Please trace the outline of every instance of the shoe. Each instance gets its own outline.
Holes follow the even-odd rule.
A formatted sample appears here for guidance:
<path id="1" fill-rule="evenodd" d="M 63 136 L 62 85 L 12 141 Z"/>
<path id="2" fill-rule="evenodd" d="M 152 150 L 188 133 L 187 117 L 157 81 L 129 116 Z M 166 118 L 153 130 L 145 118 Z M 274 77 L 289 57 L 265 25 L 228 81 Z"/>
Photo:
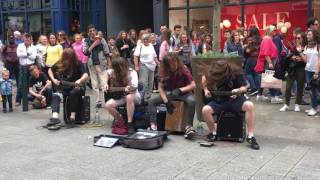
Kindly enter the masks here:
<path id="1" fill-rule="evenodd" d="M 284 112 L 290 109 L 288 105 L 285 104 L 279 111 L 282 112 Z"/>
<path id="2" fill-rule="evenodd" d="M 298 104 L 295 104 L 294 112 L 295 111 L 296 112 L 300 112 L 300 108 Z"/>
<path id="3" fill-rule="evenodd" d="M 259 150 L 260 148 L 260 147 L 255 138 L 256 137 L 250 137 L 252 138 L 247 138 L 247 142 L 249 143 L 251 148 L 255 150 Z"/>
<path id="4" fill-rule="evenodd" d="M 135 132 L 135 130 L 132 123 L 128 123 L 128 135 L 134 134 Z"/>
<path id="5" fill-rule="evenodd" d="M 269 97 L 262 95 L 257 95 L 256 100 L 257 101 L 268 101 L 271 99 Z"/>
<path id="6" fill-rule="evenodd" d="M 157 131 L 157 125 L 155 123 L 151 123 L 150 128 L 151 131 Z"/>
<path id="7" fill-rule="evenodd" d="M 7 110 L 5 109 L 3 109 L 3 113 L 7 113 Z"/>
<path id="8" fill-rule="evenodd" d="M 51 106 L 47 106 L 47 107 L 45 108 L 49 110 L 53 108 Z"/>
<path id="9" fill-rule="evenodd" d="M 309 103 L 304 100 L 302 100 L 301 105 L 310 105 L 310 103 Z"/>
<path id="10" fill-rule="evenodd" d="M 206 138 L 208 142 L 212 142 L 216 141 L 216 135 L 211 134 L 213 133 L 208 133 L 210 134 L 206 135 Z"/>
<path id="11" fill-rule="evenodd" d="M 258 90 L 254 90 L 250 91 L 251 92 L 247 95 L 251 96 L 254 96 L 258 94 Z"/>
<path id="12" fill-rule="evenodd" d="M 48 123 L 42 127 L 44 128 L 48 128 L 48 127 L 56 125 L 61 123 L 61 121 L 57 118 L 50 118 Z"/>
<path id="13" fill-rule="evenodd" d="M 307 113 L 308 116 L 313 116 L 317 114 L 317 110 L 316 110 L 312 108 L 313 109 L 310 109 Z"/>
<path id="14" fill-rule="evenodd" d="M 22 104 L 20 102 L 16 102 L 15 105 L 16 106 L 20 106 Z"/>
<path id="15" fill-rule="evenodd" d="M 283 99 L 282 99 L 278 97 L 275 97 L 271 98 L 271 104 L 279 104 L 283 103 Z"/>
<path id="16" fill-rule="evenodd" d="M 187 127 L 185 131 L 185 136 L 184 134 L 185 139 L 189 139 L 190 140 L 194 138 L 195 134 L 195 132 L 192 127 Z"/>
<path id="17" fill-rule="evenodd" d="M 71 119 L 70 117 L 70 121 L 65 124 L 66 129 L 71 129 L 76 127 L 75 123 L 75 119 Z"/>
<path id="18" fill-rule="evenodd" d="M 11 108 L 9 108 L 9 112 L 13 112 L 13 109 Z"/>

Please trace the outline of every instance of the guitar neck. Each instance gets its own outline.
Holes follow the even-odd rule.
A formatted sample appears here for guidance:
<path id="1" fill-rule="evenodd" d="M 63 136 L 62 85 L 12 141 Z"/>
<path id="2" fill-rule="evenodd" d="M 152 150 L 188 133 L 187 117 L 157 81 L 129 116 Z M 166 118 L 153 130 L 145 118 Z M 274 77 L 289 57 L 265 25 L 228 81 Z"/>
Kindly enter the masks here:
<path id="1" fill-rule="evenodd" d="M 125 91 L 125 88 L 127 87 L 109 87 L 108 91 L 113 92 L 121 92 Z"/>

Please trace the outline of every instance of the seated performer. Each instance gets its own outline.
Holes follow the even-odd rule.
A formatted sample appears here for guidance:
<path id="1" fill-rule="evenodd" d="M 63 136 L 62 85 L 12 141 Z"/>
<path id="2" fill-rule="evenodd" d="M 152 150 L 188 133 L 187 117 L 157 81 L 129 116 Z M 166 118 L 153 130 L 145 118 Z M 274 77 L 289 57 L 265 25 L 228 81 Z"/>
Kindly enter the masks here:
<path id="1" fill-rule="evenodd" d="M 126 104 L 127 108 L 128 126 L 128 134 L 134 134 L 133 121 L 133 117 L 135 108 L 135 104 L 139 104 L 141 101 L 141 97 L 138 91 L 138 76 L 136 71 L 130 68 L 129 68 L 127 60 L 121 57 L 118 57 L 112 60 L 112 69 L 107 70 L 107 83 L 105 86 L 105 90 L 107 94 L 113 91 L 112 88 L 115 87 L 123 87 L 123 90 L 120 89 L 120 97 L 116 97 L 111 95 L 112 98 L 107 101 L 105 106 L 108 112 L 117 120 L 123 121 L 123 118 L 116 108 L 119 106 Z"/>
<path id="2" fill-rule="evenodd" d="M 252 102 L 247 100 L 243 95 L 247 90 L 246 85 L 246 81 L 243 73 L 241 69 L 232 64 L 225 61 L 220 61 L 213 64 L 202 78 L 202 82 L 204 91 L 206 98 L 213 98 L 210 102 L 202 108 L 202 113 L 203 117 L 206 122 L 210 132 L 207 136 L 208 140 L 212 142 L 216 139 L 216 129 L 217 125 L 214 119 L 214 114 L 219 115 L 223 111 L 238 113 L 244 110 L 248 129 L 248 133 L 247 142 L 252 146 L 250 147 L 257 150 L 260 148 L 254 136 L 254 117 L 255 119 L 254 105 Z M 226 96 L 214 96 L 211 92 L 213 91 L 230 91 L 238 95 Z"/>
<path id="3" fill-rule="evenodd" d="M 68 97 L 68 102 L 71 114 L 67 123 L 66 121 L 67 128 L 71 128 L 74 127 L 75 120 L 76 116 L 76 112 L 78 112 L 79 104 L 80 104 L 81 96 L 85 94 L 85 90 L 83 87 L 87 80 L 88 76 L 82 63 L 78 60 L 74 50 L 70 48 L 67 48 L 63 51 L 61 59 L 48 70 L 49 77 L 52 80 L 54 92 L 52 98 L 52 116 L 47 126 L 52 126 L 56 125 L 60 123 L 59 117 L 60 107 L 60 103 L 64 97 Z"/>
<path id="4" fill-rule="evenodd" d="M 160 66 L 159 74 L 160 80 L 158 86 L 159 94 L 149 99 L 148 104 L 148 111 L 150 118 L 151 123 L 150 125 L 152 130 L 157 130 L 156 117 L 157 110 L 156 107 L 157 105 L 162 103 L 166 104 L 168 114 L 173 112 L 174 107 L 172 103 L 173 100 L 179 100 L 184 102 L 186 107 L 187 115 L 187 125 L 185 131 L 185 138 L 190 139 L 194 136 L 195 132 L 192 127 L 193 127 L 193 122 L 195 111 L 195 99 L 192 91 L 195 89 L 195 83 L 190 72 L 186 66 L 180 61 L 176 53 L 168 53 L 163 59 Z"/>

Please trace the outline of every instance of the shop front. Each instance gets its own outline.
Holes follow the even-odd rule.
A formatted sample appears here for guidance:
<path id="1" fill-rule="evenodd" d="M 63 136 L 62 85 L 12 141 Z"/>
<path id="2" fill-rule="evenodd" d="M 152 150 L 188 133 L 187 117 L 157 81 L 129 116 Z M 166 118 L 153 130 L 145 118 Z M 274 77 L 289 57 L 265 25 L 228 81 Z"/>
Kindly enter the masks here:
<path id="1" fill-rule="evenodd" d="M 63 30 L 72 35 L 74 33 L 78 32 L 82 32 L 88 24 L 93 22 L 93 12 L 92 10 L 93 6 L 98 6 L 99 0 L 93 0 L 95 1 L 87 0 L 0 0 L 0 26 L 1 24 L 0 32 L 2 40 L 6 40 L 8 36 L 14 32 L 12 31 L 18 30 L 22 32 L 30 32 L 36 41 L 40 34 L 46 34 Z M 97 16 L 100 15 L 95 12 Z"/>
<path id="2" fill-rule="evenodd" d="M 223 8 L 221 12 L 221 31 L 228 29 L 236 29 L 243 27 L 246 29 L 251 26 L 255 26 L 259 28 L 262 34 L 266 26 L 273 24 L 278 25 L 280 22 L 290 24 L 289 32 L 293 30 L 296 27 L 306 28 L 306 21 L 309 15 L 310 17 L 314 16 L 320 18 L 320 0 L 229 0 L 227 4 Z M 213 22 L 213 4 L 212 0 L 169 0 L 169 27 L 172 28 L 176 24 L 180 24 L 187 29 L 197 30 L 204 29 L 209 32 L 212 32 Z"/>

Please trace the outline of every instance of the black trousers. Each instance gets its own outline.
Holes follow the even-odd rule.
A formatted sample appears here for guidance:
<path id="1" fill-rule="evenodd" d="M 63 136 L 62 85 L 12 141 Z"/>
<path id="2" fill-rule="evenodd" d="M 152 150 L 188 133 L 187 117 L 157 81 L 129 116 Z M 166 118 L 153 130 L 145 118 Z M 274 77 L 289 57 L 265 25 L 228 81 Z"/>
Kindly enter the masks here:
<path id="1" fill-rule="evenodd" d="M 60 113 L 60 104 L 63 99 L 64 98 L 68 98 L 68 101 L 67 101 L 70 112 L 77 112 L 78 109 L 81 108 L 80 104 L 81 96 L 84 95 L 84 90 L 82 89 L 73 88 L 70 92 L 59 93 L 57 92 L 52 94 L 52 100 L 51 105 L 53 114 L 55 112 Z"/>
<path id="2" fill-rule="evenodd" d="M 7 101 L 9 105 L 9 109 L 12 109 L 12 95 L 2 95 L 2 97 L 3 109 L 6 110 L 7 109 L 6 107 Z"/>

